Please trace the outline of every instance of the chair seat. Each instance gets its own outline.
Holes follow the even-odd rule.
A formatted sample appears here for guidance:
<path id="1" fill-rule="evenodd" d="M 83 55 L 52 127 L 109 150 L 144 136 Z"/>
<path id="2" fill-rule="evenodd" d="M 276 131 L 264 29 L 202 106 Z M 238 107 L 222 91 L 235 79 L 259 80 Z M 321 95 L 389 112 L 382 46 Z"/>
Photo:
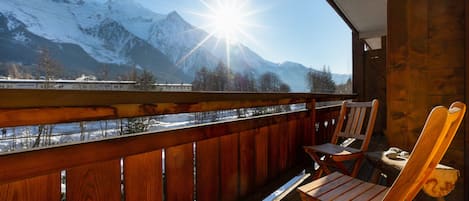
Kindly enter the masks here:
<path id="1" fill-rule="evenodd" d="M 361 180 L 343 174 L 338 172 L 334 172 L 302 186 L 297 189 L 301 196 L 302 200 L 348 200 L 361 200 L 365 201 L 378 200 L 382 200 L 389 189 L 387 187 L 371 183 L 365 182 Z"/>
<path id="2" fill-rule="evenodd" d="M 306 146 L 305 149 L 310 149 L 315 151 L 318 152 L 330 155 L 344 155 L 357 154 L 362 152 L 361 150 L 349 147 L 344 147 L 334 144 L 329 143 L 325 143 L 325 144 L 310 146 Z"/>

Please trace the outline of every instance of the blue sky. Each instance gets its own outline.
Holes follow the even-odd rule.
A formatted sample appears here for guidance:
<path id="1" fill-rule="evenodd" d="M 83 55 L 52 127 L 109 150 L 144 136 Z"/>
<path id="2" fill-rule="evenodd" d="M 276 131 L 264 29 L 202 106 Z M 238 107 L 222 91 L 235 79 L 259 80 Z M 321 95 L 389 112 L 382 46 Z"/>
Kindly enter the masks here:
<path id="1" fill-rule="evenodd" d="M 247 9 L 256 13 L 246 18 L 251 24 L 261 25 L 259 26 L 247 26 L 245 32 L 249 34 L 252 39 L 240 38 L 240 42 L 244 44 L 257 53 L 265 59 L 278 63 L 286 61 L 291 61 L 300 63 L 306 66 L 321 69 L 324 65 L 329 66 L 332 72 L 337 73 L 343 73 L 352 74 L 352 68 L 351 30 L 348 27 L 329 5 L 326 0 L 251 0 Z M 208 24 L 207 19 L 193 13 L 198 13 L 202 14 L 209 13 L 209 9 L 197 0 L 135 0 L 143 6 L 162 14 L 166 14 L 175 10 L 187 21 L 196 26 L 202 26 Z"/>

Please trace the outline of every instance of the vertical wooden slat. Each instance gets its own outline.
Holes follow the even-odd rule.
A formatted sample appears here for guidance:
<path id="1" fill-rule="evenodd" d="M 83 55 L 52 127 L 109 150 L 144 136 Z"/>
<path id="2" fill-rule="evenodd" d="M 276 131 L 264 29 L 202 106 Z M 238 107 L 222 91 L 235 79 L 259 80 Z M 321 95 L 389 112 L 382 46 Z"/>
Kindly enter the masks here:
<path id="1" fill-rule="evenodd" d="M 335 124 L 333 124 L 334 118 L 336 117 L 334 111 L 332 110 L 328 110 L 327 113 L 327 119 L 328 123 L 327 132 L 327 137 L 326 142 L 331 142 L 332 137 L 334 132 L 335 126 Z M 336 124 L 336 121 L 335 122 Z"/>
<path id="2" fill-rule="evenodd" d="M 15 182 L 7 184 L 0 185 L 0 200 L 5 201 L 14 201 L 18 200 L 33 201 L 61 201 L 61 194 L 60 173 L 55 173 L 47 175 L 36 177 Z"/>
<path id="3" fill-rule="evenodd" d="M 269 149 L 268 156 L 268 171 L 269 179 L 271 179 L 278 175 L 280 171 L 280 159 L 281 161 L 280 154 L 280 138 L 279 125 L 275 124 L 277 125 L 270 125 L 269 128 L 269 144 L 268 151 Z"/>
<path id="4" fill-rule="evenodd" d="M 264 185 L 267 180 L 268 174 L 268 127 L 264 127 L 260 128 L 258 133 L 256 133 L 255 138 L 255 143 L 256 147 L 255 152 L 255 156 L 256 170 L 255 179 L 256 187 L 260 187 L 260 186 Z"/>
<path id="5" fill-rule="evenodd" d="M 344 132 L 347 135 L 351 132 L 354 119 L 355 113 L 355 108 L 353 108 L 355 107 L 351 108 L 347 116 L 346 122 L 347 120 L 346 126 Z"/>
<path id="6" fill-rule="evenodd" d="M 278 161 L 279 171 L 282 172 L 286 171 L 288 156 L 288 139 L 289 135 L 288 130 L 288 121 L 284 121 L 279 124 L 276 125 L 278 125 L 278 129 L 277 130 L 279 139 L 278 143 L 279 149 L 279 156 Z"/>
<path id="7" fill-rule="evenodd" d="M 67 200 L 79 201 L 98 200 L 121 201 L 121 175 L 120 160 L 113 160 L 110 161 L 95 163 L 74 168 L 68 169 L 66 173 L 66 194 Z"/>
<path id="8" fill-rule="evenodd" d="M 299 143 L 298 138 L 300 132 L 297 128 L 297 120 L 290 120 L 288 123 L 288 152 L 287 167 L 289 168 L 298 163 L 298 155 L 300 155 L 299 149 L 300 151 L 301 147 Z"/>
<path id="9" fill-rule="evenodd" d="M 237 200 L 239 195 L 239 134 L 231 134 L 233 135 L 224 136 L 220 138 L 221 159 L 221 193 L 222 191 L 221 200 L 231 201 L 229 200 Z"/>
<path id="10" fill-rule="evenodd" d="M 248 130 L 250 131 L 241 132 L 240 135 L 240 193 L 241 197 L 245 196 L 255 190 L 255 137 L 255 130 Z"/>
<path id="11" fill-rule="evenodd" d="M 350 130 L 351 131 L 347 133 L 349 137 L 353 137 L 355 134 L 356 129 L 358 125 L 359 118 L 361 111 L 361 109 L 359 108 L 351 108 L 354 109 L 354 113 L 352 125 Z"/>
<path id="12" fill-rule="evenodd" d="M 297 133 L 298 131 L 297 142 L 298 146 L 297 151 L 302 154 L 298 154 L 297 161 L 301 163 L 305 164 L 307 163 L 305 162 L 310 160 L 308 155 L 303 151 L 304 140 L 303 136 L 304 136 L 306 132 L 309 132 L 306 127 L 305 117 L 305 119 L 297 120 Z"/>
<path id="13" fill-rule="evenodd" d="M 197 200 L 204 200 L 211 201 L 220 200 L 221 193 L 220 192 L 220 175 L 221 171 L 220 162 L 220 138 L 212 138 L 214 139 L 205 140 L 197 142 L 196 151 L 196 165 L 197 169 L 196 176 L 196 192 Z"/>
<path id="14" fill-rule="evenodd" d="M 165 168 L 167 187 L 166 196 L 166 200 L 174 201 L 173 200 L 179 201 L 194 200 L 194 178 L 193 143 L 189 143 L 187 144 L 171 147 L 165 150 Z"/>
<path id="15" fill-rule="evenodd" d="M 124 183 L 125 195 L 126 201 L 161 201 L 163 198 L 162 159 L 162 150 L 157 150 L 159 151 L 155 151 L 137 155 L 126 157 L 124 160 Z"/>
<path id="16" fill-rule="evenodd" d="M 316 103 L 314 99 L 307 103 L 306 102 L 306 107 L 309 111 L 309 118 L 305 118 L 306 122 L 307 121 L 305 125 L 305 134 L 304 138 L 303 145 L 307 146 L 310 145 L 315 145 L 316 143 L 316 131 L 315 127 L 316 119 Z"/>
<path id="17" fill-rule="evenodd" d="M 366 112 L 367 108 L 365 107 L 361 108 L 360 109 L 360 117 L 359 115 L 357 126 L 354 133 L 356 135 L 358 135 L 363 134 L 361 132 L 363 125 L 366 114 Z"/>

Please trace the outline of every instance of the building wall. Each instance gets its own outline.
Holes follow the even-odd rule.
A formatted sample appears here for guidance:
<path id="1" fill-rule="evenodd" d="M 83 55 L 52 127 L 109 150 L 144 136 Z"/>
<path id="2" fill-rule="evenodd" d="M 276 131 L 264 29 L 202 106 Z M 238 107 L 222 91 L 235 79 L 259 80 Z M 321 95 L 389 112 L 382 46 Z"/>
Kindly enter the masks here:
<path id="1" fill-rule="evenodd" d="M 387 130 L 386 135 L 391 146 L 398 146 L 410 150 L 416 142 L 428 114 L 433 106 L 438 105 L 448 106 L 453 101 L 465 101 L 465 0 L 388 0 L 388 13 L 387 58 L 386 72 L 387 76 Z M 461 128 L 444 158 L 443 163 L 450 165 L 464 172 L 464 133 Z M 462 183 L 463 179 L 459 179 L 458 189 L 450 194 L 448 200 L 462 200 L 464 195 Z"/>

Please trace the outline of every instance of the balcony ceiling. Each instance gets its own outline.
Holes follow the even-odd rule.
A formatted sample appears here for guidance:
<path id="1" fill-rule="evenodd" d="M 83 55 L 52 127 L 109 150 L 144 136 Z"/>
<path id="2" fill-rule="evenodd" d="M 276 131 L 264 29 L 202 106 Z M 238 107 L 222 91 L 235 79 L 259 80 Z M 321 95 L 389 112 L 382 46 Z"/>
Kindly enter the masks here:
<path id="1" fill-rule="evenodd" d="M 342 17 L 346 18 L 345 21 L 348 21 L 349 25 L 354 27 L 352 28 L 359 32 L 359 37 L 363 39 L 367 39 L 380 37 L 386 35 L 387 25 L 387 0 L 331 0 L 337 7 L 339 14 L 342 14 Z"/>

